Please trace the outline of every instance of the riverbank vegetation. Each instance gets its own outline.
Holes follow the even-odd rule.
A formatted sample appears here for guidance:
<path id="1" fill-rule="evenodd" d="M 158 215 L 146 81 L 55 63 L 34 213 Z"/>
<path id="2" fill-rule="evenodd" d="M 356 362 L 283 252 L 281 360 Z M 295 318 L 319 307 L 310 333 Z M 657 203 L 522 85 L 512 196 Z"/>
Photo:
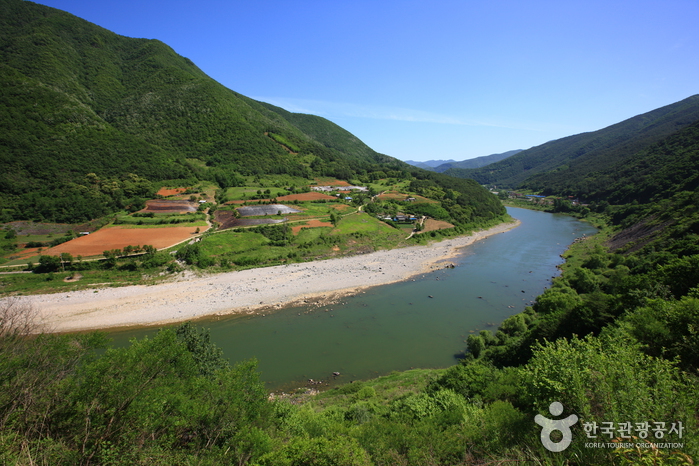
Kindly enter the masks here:
<path id="1" fill-rule="evenodd" d="M 109 348 L 102 334 L 45 335 L 34 310 L 8 298 L 9 293 L 68 289 L 91 284 L 139 283 L 188 267 L 213 271 L 316 259 L 337 253 L 357 253 L 471 231 L 503 221 L 505 213 L 497 198 L 475 182 L 421 170 L 374 151 L 346 131 L 321 117 L 297 114 L 244 97 L 214 82 L 192 63 L 159 41 L 122 37 L 60 11 L 20 0 L 0 0 L 0 133 L 2 156 L 0 220 L 9 224 L 0 243 L 2 250 L 15 253 L 19 243 L 13 222 L 66 222 L 74 225 L 45 238 L 27 237 L 27 243 L 73 237 L 78 224 L 106 225 L 115 217 L 144 226 L 158 217 L 133 217 L 162 186 L 191 187 L 207 183 L 206 202 L 217 207 L 233 200 L 268 202 L 283 193 L 298 194 L 329 179 L 391 194 L 373 201 L 369 192 L 346 201 L 351 210 L 334 210 L 330 201 L 311 206 L 331 224 L 292 234 L 290 225 L 273 225 L 206 234 L 172 253 L 150 249 L 136 255 L 110 249 L 94 263 L 79 257 L 39 255 L 36 273 L 3 276 L 0 309 L 0 463 L 68 465 L 445 465 L 530 463 L 537 464 L 694 464 L 699 456 L 697 376 L 699 368 L 699 204 L 697 189 L 697 96 L 602 131 L 564 138 L 481 170 L 483 183 L 524 185 L 548 195 L 588 198 L 585 207 L 562 199 L 552 209 L 605 223 L 604 234 L 572 245 L 563 272 L 530 308 L 505 320 L 495 332 L 483 331 L 467 338 L 465 357 L 449 369 L 409 371 L 345 385 L 317 395 L 303 389 L 289 396 L 268 396 L 252 361 L 230 365 L 204 332 L 186 324 L 134 342 L 126 348 Z M 558 419 L 576 414 L 570 446 L 558 454 L 544 448 L 535 415 Z M 455 227 L 406 237 L 406 232 L 376 217 L 396 212 L 429 216 Z M 415 197 L 411 205 L 395 195 Z"/>
<path id="2" fill-rule="evenodd" d="M 251 362 L 231 368 L 209 342 L 206 332 L 189 328 L 164 330 L 155 337 L 100 355 L 94 351 L 105 344 L 97 335 L 21 337 L 22 330 L 4 330 L 0 379 L 7 396 L 0 401 L 2 461 L 10 463 L 91 464 L 210 464 L 291 465 L 314 464 L 352 465 L 499 464 L 514 462 L 546 464 L 695 464 L 699 448 L 697 435 L 699 349 L 699 261 L 696 241 L 699 203 L 696 193 L 680 191 L 654 203 L 618 205 L 592 204 L 584 217 L 603 227 L 598 235 L 576 241 L 568 250 L 561 276 L 526 310 L 505 320 L 495 332 L 484 330 L 467 338 L 465 358 L 448 369 L 409 371 L 341 386 L 316 395 L 305 389 L 268 399 Z M 349 240 L 359 241 L 357 228 L 374 228 L 382 222 L 367 214 L 355 213 L 341 219 L 336 226 L 305 230 L 295 238 L 283 224 L 212 234 L 191 248 L 193 266 L 202 258 L 231 259 L 248 244 L 268 245 L 267 249 L 280 251 L 296 240 L 308 245 L 342 231 Z M 541 427 L 534 422 L 535 415 L 557 418 L 578 415 L 571 445 L 561 453 L 549 452 L 540 442 Z M 559 401 L 565 409 L 561 416 L 552 416 L 549 407 Z M 14 329 L 18 318 L 4 318 L 3 327 Z"/>
<path id="3" fill-rule="evenodd" d="M 2 461 L 9 463 L 92 464 L 161 464 L 352 465 L 501 464 L 511 462 L 546 464 L 693 464 L 699 450 L 697 392 L 699 304 L 697 255 L 689 238 L 692 222 L 683 221 L 649 241 L 643 236 L 620 244 L 625 231 L 616 226 L 611 213 L 605 231 L 575 243 L 568 249 L 562 275 L 526 310 L 505 320 L 495 332 L 483 331 L 468 337 L 466 357 L 450 368 L 439 370 L 413 370 L 344 385 L 317 394 L 306 388 L 268 398 L 251 361 L 231 367 L 209 340 L 207 332 L 185 324 L 119 349 L 95 352 L 106 344 L 98 334 L 27 337 L 20 337 L 30 319 L 12 317 L 12 301 L 5 311 L 2 352 L 8 356 L 0 364 L 2 391 L 0 406 Z M 571 446 L 559 454 L 546 450 L 540 440 L 541 427 L 532 420 L 538 414 L 552 419 L 548 406 L 557 401 L 565 408 L 560 417 L 577 414 Z M 664 206 L 670 210 L 688 212 L 690 198 L 679 196 L 685 201 Z"/>

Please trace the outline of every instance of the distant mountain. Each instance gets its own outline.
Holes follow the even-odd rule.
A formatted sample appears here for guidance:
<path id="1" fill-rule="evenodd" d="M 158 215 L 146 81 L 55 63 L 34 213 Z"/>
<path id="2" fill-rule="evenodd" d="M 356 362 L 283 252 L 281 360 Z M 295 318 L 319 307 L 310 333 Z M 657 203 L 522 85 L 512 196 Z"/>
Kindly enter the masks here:
<path id="1" fill-rule="evenodd" d="M 504 153 L 478 157 L 471 159 L 460 161 L 456 161 L 452 159 L 448 160 L 431 160 L 423 162 L 408 160 L 404 161 L 411 165 L 428 170 L 442 173 L 451 168 L 465 168 L 463 169 L 479 168 L 504 159 L 521 152 L 521 150 L 513 150 Z"/>
<path id="2" fill-rule="evenodd" d="M 521 152 L 504 160 L 479 169 L 468 169 L 452 168 L 445 171 L 448 175 L 476 180 L 479 184 L 494 184 L 506 187 L 526 187 L 533 190 L 547 190 L 551 192 L 562 192 L 571 184 L 591 173 L 607 170 L 642 150 L 699 120 L 699 94 L 681 101 L 629 119 L 619 123 L 594 132 L 584 133 L 549 142 Z"/>
<path id="3" fill-rule="evenodd" d="M 442 173 L 452 168 L 471 169 L 480 168 L 507 158 L 512 156 L 522 151 L 521 148 L 517 150 L 513 150 L 498 154 L 494 154 L 479 157 L 458 162 L 453 161 L 436 166 L 435 171 Z"/>
<path id="4" fill-rule="evenodd" d="M 422 162 L 418 161 L 406 160 L 405 162 L 411 165 L 421 168 L 431 170 L 438 166 L 446 163 L 455 162 L 452 158 L 448 160 L 430 160 Z"/>

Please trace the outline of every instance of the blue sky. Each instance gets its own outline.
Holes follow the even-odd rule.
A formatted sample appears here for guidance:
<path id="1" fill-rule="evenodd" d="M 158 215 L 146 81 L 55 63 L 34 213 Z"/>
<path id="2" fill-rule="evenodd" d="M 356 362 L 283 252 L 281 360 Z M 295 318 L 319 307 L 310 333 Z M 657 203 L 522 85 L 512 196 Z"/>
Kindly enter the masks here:
<path id="1" fill-rule="evenodd" d="M 196 64 L 211 77 L 236 92 L 297 112 L 320 115 L 342 126 L 377 151 L 405 160 L 464 159 L 515 149 L 524 149 L 580 132 L 593 131 L 699 93 L 699 1 L 695 0 L 563 0 L 550 1 L 492 0 L 370 0 L 269 0 L 264 2 L 233 0 L 117 0 L 40 0 L 41 4 L 59 8 L 124 36 L 159 39 Z"/>

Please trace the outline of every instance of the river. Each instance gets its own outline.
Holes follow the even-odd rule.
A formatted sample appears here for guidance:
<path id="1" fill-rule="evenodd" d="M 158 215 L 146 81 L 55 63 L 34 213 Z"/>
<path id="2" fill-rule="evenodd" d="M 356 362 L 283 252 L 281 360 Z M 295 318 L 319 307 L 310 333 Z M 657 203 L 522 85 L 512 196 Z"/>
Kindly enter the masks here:
<path id="1" fill-rule="evenodd" d="M 336 383 L 379 376 L 395 370 L 446 367 L 454 364 L 464 348 L 467 335 L 483 329 L 495 330 L 504 319 L 523 310 L 548 286 L 562 261 L 560 255 L 578 237 L 595 233 L 595 228 L 568 216 L 508 207 L 509 214 L 522 222 L 520 226 L 503 234 L 494 235 L 465 248 L 460 256 L 450 261 L 457 267 L 440 269 L 404 282 L 371 288 L 359 295 L 343 299 L 341 304 L 318 308 L 300 307 L 288 308 L 266 316 L 233 316 L 200 324 L 210 329 L 212 339 L 232 362 L 256 357 L 261 375 L 270 391 L 303 385 L 307 379 L 326 380 Z M 130 338 L 153 334 L 153 329 L 113 333 L 115 347 L 125 345 Z M 335 381 L 332 372 L 341 372 Z"/>

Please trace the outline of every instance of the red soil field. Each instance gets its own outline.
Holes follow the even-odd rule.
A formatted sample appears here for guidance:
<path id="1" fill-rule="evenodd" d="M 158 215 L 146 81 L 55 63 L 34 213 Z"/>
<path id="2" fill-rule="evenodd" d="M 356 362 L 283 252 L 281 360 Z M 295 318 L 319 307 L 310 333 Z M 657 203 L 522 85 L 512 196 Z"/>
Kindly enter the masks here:
<path id="1" fill-rule="evenodd" d="M 176 188 L 170 189 L 162 186 L 156 194 L 161 196 L 166 197 L 183 193 L 188 189 L 186 188 Z"/>
<path id="2" fill-rule="evenodd" d="M 42 249 L 40 248 L 25 248 L 20 251 L 9 256 L 8 257 L 10 260 L 14 260 L 27 258 L 32 257 L 38 254 L 39 254 L 39 249 Z"/>
<path id="3" fill-rule="evenodd" d="M 178 227 L 146 228 L 130 228 L 118 226 L 104 228 L 88 235 L 82 236 L 52 248 L 43 250 L 43 254 L 50 255 L 57 255 L 66 252 L 74 256 L 91 256 L 102 255 L 102 251 L 113 249 L 121 249 L 129 245 L 151 245 L 158 249 L 169 247 L 195 235 L 197 227 Z M 201 232 L 205 231 L 208 227 L 199 227 Z"/>
<path id="4" fill-rule="evenodd" d="M 275 199 L 279 202 L 299 200 L 300 201 L 308 201 L 310 202 L 318 200 L 334 200 L 338 198 L 317 192 L 307 192 L 309 193 L 292 194 L 278 197 Z M 234 200 L 226 202 L 225 204 L 244 204 L 245 202 L 254 203 L 259 201 L 266 202 L 270 202 L 271 199 L 257 199 L 255 200 Z"/>
<path id="5" fill-rule="evenodd" d="M 316 178 L 315 180 L 317 185 L 320 186 L 350 186 L 350 185 L 347 181 L 341 180 L 337 180 L 331 179 L 331 180 Z"/>
<path id="6" fill-rule="evenodd" d="M 327 227 L 333 227 L 332 223 L 322 221 L 315 219 L 309 220 L 306 224 L 294 226 L 291 228 L 294 235 L 296 235 L 300 232 L 302 228 L 306 228 Z"/>
<path id="7" fill-rule="evenodd" d="M 325 194 L 318 192 L 309 192 L 305 193 L 294 194 L 277 197 L 277 201 L 292 201 L 296 200 L 303 201 L 329 200 L 335 200 L 336 197 Z"/>

